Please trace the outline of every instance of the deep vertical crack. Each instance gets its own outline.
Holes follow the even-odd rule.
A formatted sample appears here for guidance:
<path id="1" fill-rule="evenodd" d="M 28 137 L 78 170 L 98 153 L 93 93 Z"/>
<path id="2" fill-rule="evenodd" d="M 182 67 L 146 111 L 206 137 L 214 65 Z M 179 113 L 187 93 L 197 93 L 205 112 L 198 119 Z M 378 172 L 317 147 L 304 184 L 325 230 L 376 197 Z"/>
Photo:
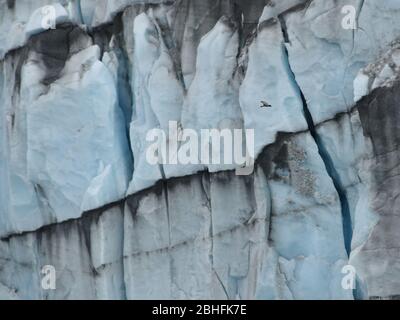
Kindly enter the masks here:
<path id="1" fill-rule="evenodd" d="M 344 241 L 345 248 L 348 256 L 350 256 L 351 250 L 351 243 L 353 230 L 352 229 L 352 224 L 350 211 L 349 204 L 347 197 L 347 193 L 341 181 L 341 179 L 335 167 L 332 159 L 316 129 L 313 119 L 308 107 L 304 94 L 300 90 L 301 97 L 303 104 L 303 110 L 305 118 L 307 122 L 310 133 L 314 140 L 317 146 L 320 155 L 324 163 L 327 172 L 333 182 L 335 188 L 339 196 L 340 204 L 341 204 L 342 222 Z"/>
<path id="2" fill-rule="evenodd" d="M 292 82 L 299 92 L 302 102 L 303 110 L 303 114 L 307 123 L 309 131 L 317 146 L 319 155 L 324 163 L 327 172 L 332 181 L 340 200 L 342 220 L 342 225 L 345 250 L 349 258 L 351 251 L 351 245 L 353 233 L 353 229 L 348 198 L 347 197 L 347 193 L 343 185 L 339 174 L 335 167 L 332 159 L 316 129 L 312 115 L 308 107 L 307 101 L 296 79 L 290 64 L 288 51 L 286 45 L 282 43 L 285 61 L 287 65 L 287 69 Z M 286 27 L 286 24 L 280 23 L 282 29 L 282 33 L 286 43 L 290 42 Z"/>
<path id="3" fill-rule="evenodd" d="M 171 252 L 172 243 L 171 230 L 170 209 L 169 197 L 168 190 L 168 182 L 165 177 L 164 171 L 162 171 L 163 178 L 162 185 L 166 206 L 167 225 L 168 231 L 168 257 L 169 271 L 170 279 L 171 283 L 174 283 L 173 262 L 173 258 Z M 172 296 L 172 286 L 170 289 L 170 296 Z"/>

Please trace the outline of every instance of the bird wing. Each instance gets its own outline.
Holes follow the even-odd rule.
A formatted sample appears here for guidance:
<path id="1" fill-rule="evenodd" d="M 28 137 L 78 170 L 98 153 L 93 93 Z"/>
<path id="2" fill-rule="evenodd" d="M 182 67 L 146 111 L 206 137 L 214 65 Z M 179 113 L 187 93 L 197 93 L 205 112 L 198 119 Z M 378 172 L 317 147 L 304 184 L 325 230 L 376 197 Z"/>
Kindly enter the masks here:
<path id="1" fill-rule="evenodd" d="M 261 101 L 262 105 L 262 107 L 270 107 L 272 106 L 268 103 L 264 101 Z"/>

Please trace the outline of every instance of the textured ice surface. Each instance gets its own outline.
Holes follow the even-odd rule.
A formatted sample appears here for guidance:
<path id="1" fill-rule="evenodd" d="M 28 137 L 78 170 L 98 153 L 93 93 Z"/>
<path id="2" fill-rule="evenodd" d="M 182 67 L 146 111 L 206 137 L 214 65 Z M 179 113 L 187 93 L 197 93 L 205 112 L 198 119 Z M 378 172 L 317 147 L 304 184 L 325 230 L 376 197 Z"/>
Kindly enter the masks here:
<path id="1" fill-rule="evenodd" d="M 35 34 L 45 31 L 50 28 L 56 28 L 57 24 L 61 24 L 69 21 L 69 16 L 67 10 L 62 6 L 58 3 L 56 3 L 51 6 L 44 6 L 37 9 L 33 12 L 28 21 L 25 27 L 25 32 L 28 37 Z M 51 17 L 47 18 L 46 16 L 48 8 L 52 8 L 50 10 Z M 51 21 L 47 21 L 48 18 Z"/>
<path id="2" fill-rule="evenodd" d="M 45 31 L 44 27 L 49 22 L 48 18 L 54 19 L 56 24 L 58 24 L 69 21 L 75 24 L 83 24 L 89 28 L 95 27 L 112 21 L 115 15 L 130 5 L 155 4 L 155 3 L 172 2 L 167 0 L 115 0 L 111 1 L 105 0 L 37 0 L 33 1 L 29 0 L 0 0 L 0 59 L 9 51 L 25 44 L 30 35 Z M 55 15 L 53 15 L 53 11 L 47 11 L 46 9 L 49 5 L 53 6 Z M 48 12 L 51 12 L 50 16 Z"/>
<path id="3" fill-rule="evenodd" d="M 354 98 L 355 102 L 359 101 L 363 97 L 369 94 L 372 90 L 383 87 L 391 87 L 395 82 L 399 80 L 400 62 L 400 43 L 396 41 L 391 44 L 391 49 L 387 52 L 377 61 L 368 65 L 360 71 L 354 81 Z"/>
<path id="4" fill-rule="evenodd" d="M 377 1 L 345 0 L 337 1 L 313 1 L 300 12 L 293 12 L 287 16 L 286 21 L 288 35 L 290 42 L 287 46 L 291 65 L 297 80 L 308 102 L 313 118 L 316 123 L 332 118 L 335 114 L 349 110 L 354 101 L 353 94 L 353 81 L 360 69 L 370 62 L 375 60 L 382 51 L 394 40 L 399 37 L 400 29 L 400 2 L 389 0 Z M 345 17 L 341 9 L 346 5 L 351 5 L 356 8 L 358 25 L 358 29 L 343 29 L 342 22 Z"/>
<path id="5" fill-rule="evenodd" d="M 279 21 L 275 20 L 269 21 L 261 20 L 257 36 L 249 47 L 247 71 L 240 89 L 240 104 L 246 128 L 251 128 L 255 130 L 255 142 L 256 155 L 260 152 L 264 146 L 275 141 L 277 132 L 297 132 L 307 129 L 307 124 L 303 114 L 303 106 L 299 90 L 295 85 L 293 79 L 287 60 L 284 44 L 284 37 L 281 31 L 281 25 Z M 261 101 L 266 101 L 273 107 L 267 110 L 258 107 Z M 268 52 L 268 54 L 263 54 L 263 52 Z"/>
<path id="6" fill-rule="evenodd" d="M 0 299 L 63 299 L 86 298 L 109 299 L 315 299 L 392 298 L 400 295 L 399 215 L 398 138 L 400 2 L 392 0 L 338 1 L 190 0 L 182 1 L 106 0 L 56 1 L 0 1 Z M 177 121 L 182 128 L 198 130 L 210 128 L 254 129 L 257 159 L 254 173 L 248 176 L 236 176 L 232 166 L 150 165 L 145 159 L 147 131 L 154 128 L 168 130 L 169 121 Z M 41 268 L 51 264 L 57 269 L 57 289 L 51 292 L 41 288 Z M 342 267 L 350 263 L 357 271 L 357 286 L 355 291 L 342 288 Z M 55 4 L 57 29 L 45 31 L 42 24 L 43 6 Z M 356 10 L 357 29 L 344 30 L 342 7 L 351 4 Z M 260 108 L 261 100 L 270 103 L 272 108 Z"/>
<path id="7" fill-rule="evenodd" d="M 79 217 L 84 211 L 100 207 L 124 197 L 131 169 L 131 158 L 125 131 L 123 115 L 118 103 L 117 89 L 111 73 L 100 60 L 100 48 L 96 45 L 90 45 L 91 40 L 78 29 L 67 28 L 49 31 L 46 36 L 32 39 L 31 49 L 26 53 L 27 57 L 16 73 L 20 72 L 20 82 L 14 85 L 19 86 L 18 104 L 15 104 L 16 94 L 15 87 L 5 84 L 5 98 L 3 102 L 6 124 L 5 132 L 11 137 L 5 147 L 5 158 L 10 159 L 6 163 L 5 181 L 9 181 L 8 187 L 9 197 L 4 203 L 6 211 L 2 217 L 1 234 L 33 230 L 47 224 Z M 3 62 L 8 66 L 8 61 L 14 58 L 10 57 Z"/>

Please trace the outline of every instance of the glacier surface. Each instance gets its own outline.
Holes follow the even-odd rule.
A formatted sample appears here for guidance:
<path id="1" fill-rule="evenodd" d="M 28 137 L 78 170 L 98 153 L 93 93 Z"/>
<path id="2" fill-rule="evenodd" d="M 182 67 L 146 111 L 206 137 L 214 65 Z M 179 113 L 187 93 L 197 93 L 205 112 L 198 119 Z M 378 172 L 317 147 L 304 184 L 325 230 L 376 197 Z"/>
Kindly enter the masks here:
<path id="1" fill-rule="evenodd" d="M 388 299 L 400 297 L 399 201 L 400 91 L 400 2 L 393 0 L 217 0 L 36 0 L 0 0 L 0 299 Z M 168 131 L 169 121 L 176 121 L 182 129 L 254 129 L 256 165 L 250 176 L 235 175 L 235 165 L 152 165 L 146 160 L 147 131 L 156 128 Z M 42 267 L 50 265 L 56 269 L 56 290 L 42 288 Z M 348 266 L 355 270 L 355 287 L 348 288 L 342 284 Z M 345 6 L 354 8 L 354 28 L 344 28 Z M 259 108 L 260 101 L 267 101 L 272 108 Z M 45 26 L 50 18 L 54 24 L 50 29 Z"/>

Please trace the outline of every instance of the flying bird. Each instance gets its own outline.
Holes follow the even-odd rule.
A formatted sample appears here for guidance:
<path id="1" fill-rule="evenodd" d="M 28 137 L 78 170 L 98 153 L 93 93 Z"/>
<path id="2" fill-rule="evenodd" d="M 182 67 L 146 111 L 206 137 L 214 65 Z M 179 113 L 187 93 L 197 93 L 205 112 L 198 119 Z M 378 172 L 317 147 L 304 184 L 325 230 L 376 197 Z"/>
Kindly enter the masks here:
<path id="1" fill-rule="evenodd" d="M 261 101 L 261 104 L 263 104 L 259 107 L 264 108 L 270 108 L 273 106 L 268 103 L 264 101 Z"/>

